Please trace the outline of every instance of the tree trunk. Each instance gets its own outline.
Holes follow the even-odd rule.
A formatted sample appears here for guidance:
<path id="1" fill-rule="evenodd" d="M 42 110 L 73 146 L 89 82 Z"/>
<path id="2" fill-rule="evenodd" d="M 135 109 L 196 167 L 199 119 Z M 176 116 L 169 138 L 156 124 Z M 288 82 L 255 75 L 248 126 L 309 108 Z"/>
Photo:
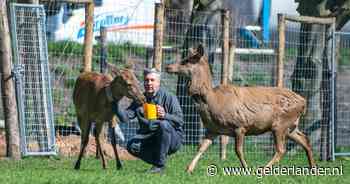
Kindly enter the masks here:
<path id="1" fill-rule="evenodd" d="M 333 29 L 331 24 L 326 27 L 325 34 L 325 46 L 323 58 L 323 64 L 322 69 L 323 67 L 322 76 L 322 83 L 321 87 L 322 93 L 321 101 L 322 105 L 322 117 L 321 140 L 321 154 L 320 156 L 322 160 L 330 160 L 331 158 L 330 145 L 331 145 L 330 138 L 331 118 L 331 103 L 333 99 L 332 100 L 331 89 L 332 91 L 331 85 L 332 75 L 331 71 L 332 67 L 332 62 L 333 52 L 335 52 L 334 47 L 332 51 L 332 47 L 333 41 L 332 32 L 330 31 L 334 31 L 334 27 Z"/>
<path id="2" fill-rule="evenodd" d="M 6 1 L 0 0 L 0 50 L 0 59 L 1 63 L 0 67 L 1 77 L 1 88 L 4 112 L 5 122 L 6 137 L 7 149 L 7 156 L 17 160 L 21 158 L 20 147 L 19 132 L 18 119 L 16 99 L 15 95 L 13 79 L 11 73 L 11 62 L 12 60 L 10 35 L 9 34 L 8 22 L 6 5 Z"/>
<path id="3" fill-rule="evenodd" d="M 324 30 L 324 26 L 318 25 L 302 24 L 300 30 L 300 40 L 301 44 L 298 49 L 298 53 L 297 60 L 294 70 L 292 78 L 292 86 L 293 90 L 301 95 L 306 98 L 307 102 L 307 107 L 308 111 L 304 117 L 305 123 L 304 128 L 310 128 L 314 123 L 318 123 L 322 120 L 321 106 L 320 101 L 322 73 L 322 61 L 324 46 L 324 37 L 319 34 L 313 34 L 314 31 Z"/>
<path id="4" fill-rule="evenodd" d="M 330 74 L 329 76 L 331 58 L 330 53 L 327 52 L 329 48 L 326 39 L 326 26 L 318 25 L 302 24 L 300 31 L 300 40 L 301 44 L 299 47 L 297 61 L 292 78 L 292 84 L 293 90 L 305 97 L 307 101 L 307 112 L 303 119 L 302 124 L 305 132 L 309 135 L 313 134 L 313 137 L 317 137 L 313 143 L 311 144 L 320 145 L 321 160 L 325 160 L 329 159 L 329 138 L 328 132 L 330 117 L 330 102 L 328 93 L 330 92 Z"/>

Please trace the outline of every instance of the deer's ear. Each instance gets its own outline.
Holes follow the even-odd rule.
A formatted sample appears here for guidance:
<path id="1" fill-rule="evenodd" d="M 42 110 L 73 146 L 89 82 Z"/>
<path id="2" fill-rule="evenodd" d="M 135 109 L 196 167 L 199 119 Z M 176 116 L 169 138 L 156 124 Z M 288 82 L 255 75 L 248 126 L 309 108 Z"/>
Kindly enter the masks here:
<path id="1" fill-rule="evenodd" d="M 191 48 L 188 49 L 188 54 L 190 57 L 196 55 L 196 53 L 195 49 Z"/>
<path id="2" fill-rule="evenodd" d="M 121 75 L 121 71 L 114 65 L 109 63 L 107 63 L 107 65 L 111 70 L 112 74 L 115 76 Z"/>
<path id="3" fill-rule="evenodd" d="M 197 53 L 199 56 L 203 56 L 204 54 L 204 48 L 202 44 L 199 44 L 197 48 Z"/>
<path id="4" fill-rule="evenodd" d="M 121 75 L 121 71 L 117 68 L 115 68 L 111 70 L 112 74 L 115 76 L 120 76 Z"/>
<path id="5" fill-rule="evenodd" d="M 135 61 L 135 60 L 129 58 L 126 63 L 125 68 L 128 69 L 133 69 Z"/>

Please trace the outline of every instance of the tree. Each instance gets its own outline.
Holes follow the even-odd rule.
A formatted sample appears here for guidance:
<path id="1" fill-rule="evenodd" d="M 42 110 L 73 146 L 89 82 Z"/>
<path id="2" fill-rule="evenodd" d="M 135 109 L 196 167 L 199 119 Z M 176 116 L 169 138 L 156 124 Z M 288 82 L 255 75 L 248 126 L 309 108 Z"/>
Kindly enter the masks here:
<path id="1" fill-rule="evenodd" d="M 314 121 L 307 123 L 306 127 L 311 131 L 319 129 L 317 125 L 321 124 L 323 129 L 319 138 L 327 138 L 329 115 L 329 100 L 328 92 L 330 88 L 329 82 L 330 80 L 330 55 L 328 51 L 329 49 L 329 41 L 326 35 L 329 34 L 326 26 L 311 24 L 301 24 L 300 31 L 300 41 L 301 43 L 298 49 L 298 55 L 296 65 L 292 77 L 292 82 L 293 90 L 297 92 L 306 98 L 308 106 L 308 111 L 304 119 L 308 120 L 312 119 Z M 302 16 L 325 17 L 336 17 L 336 30 L 340 30 L 350 18 L 350 0 L 295 0 L 295 2 L 299 3 L 297 10 Z M 324 160 L 329 159 L 326 153 L 329 151 L 327 141 L 321 141 L 321 159 Z"/>
<path id="2" fill-rule="evenodd" d="M 309 16 L 322 17 L 336 17 L 336 30 L 338 30 L 342 29 L 345 24 L 347 23 L 350 18 L 350 0 L 295 0 L 295 2 L 299 3 L 297 10 L 301 15 Z"/>
<path id="3" fill-rule="evenodd" d="M 8 23 L 6 1 L 0 0 L 0 62 L 0 73 L 2 74 L 1 79 L 1 89 L 4 111 L 6 138 L 7 147 L 6 148 L 7 156 L 17 160 L 21 158 L 20 148 L 19 131 L 18 121 L 16 100 L 14 88 L 13 78 L 11 72 L 11 59 L 12 61 L 11 47 Z"/>

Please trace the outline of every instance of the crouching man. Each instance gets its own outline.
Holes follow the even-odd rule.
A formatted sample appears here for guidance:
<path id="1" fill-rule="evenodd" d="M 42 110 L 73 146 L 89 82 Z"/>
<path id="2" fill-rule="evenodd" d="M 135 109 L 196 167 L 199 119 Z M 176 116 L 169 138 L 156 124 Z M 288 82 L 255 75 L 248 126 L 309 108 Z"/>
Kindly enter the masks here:
<path id="1" fill-rule="evenodd" d="M 113 109 L 116 113 L 119 119 L 123 122 L 130 122 L 130 119 L 137 118 L 139 125 L 139 129 L 134 137 L 127 143 L 127 149 L 131 154 L 152 165 L 151 169 L 146 172 L 152 173 L 162 173 L 165 168 L 167 156 L 178 151 L 182 144 L 184 135 L 182 125 L 183 127 L 183 114 L 177 98 L 169 93 L 164 89 L 160 87 L 160 73 L 154 69 L 145 69 L 144 74 L 144 82 L 145 94 L 147 101 L 147 103 L 156 104 L 157 118 L 156 120 L 149 120 L 145 118 L 144 113 L 143 105 L 134 102 L 126 109 L 121 109 L 118 104 L 114 104 Z"/>

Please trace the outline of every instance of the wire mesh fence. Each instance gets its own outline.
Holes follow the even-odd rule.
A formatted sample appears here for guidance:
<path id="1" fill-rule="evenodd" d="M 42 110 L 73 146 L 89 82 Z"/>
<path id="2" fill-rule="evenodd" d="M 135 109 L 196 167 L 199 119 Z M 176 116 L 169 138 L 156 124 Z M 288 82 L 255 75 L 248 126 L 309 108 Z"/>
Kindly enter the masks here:
<path id="1" fill-rule="evenodd" d="M 331 54 L 325 52 L 325 50 L 330 49 L 327 44 L 331 41 L 329 36 L 332 32 L 327 31 L 327 26 L 325 25 L 308 24 L 295 22 L 290 22 L 287 24 L 286 39 L 285 72 L 285 86 L 302 95 L 307 101 L 307 111 L 300 122 L 300 128 L 309 138 L 313 147 L 314 152 L 320 156 L 323 154 L 328 154 L 331 146 L 329 133 L 330 127 L 331 102 L 334 101 L 328 95 L 332 92 L 330 87 L 331 79 L 330 75 L 331 71 L 329 67 L 333 62 Z M 294 147 L 290 142 L 289 146 Z"/>
<path id="2" fill-rule="evenodd" d="M 301 123 L 301 128 L 312 140 L 314 153 L 318 155 L 321 151 L 320 142 L 322 129 L 326 123 L 323 110 L 330 111 L 323 107 L 327 103 L 324 95 L 330 92 L 325 86 L 326 80 L 322 80 L 328 71 L 322 67 L 323 55 L 311 55 L 304 51 L 308 45 L 312 45 L 312 49 L 324 51 L 326 34 L 326 27 L 310 30 L 300 30 L 301 23 L 288 23 L 286 31 L 286 51 L 284 67 L 284 86 L 293 90 L 308 98 L 308 110 Z M 164 32 L 163 66 L 174 62 L 178 56 L 185 57 L 189 47 L 194 46 L 199 43 L 204 43 L 213 73 L 213 81 L 214 87 L 220 84 L 222 66 L 221 61 L 222 55 L 220 51 L 222 43 L 221 33 L 222 29 L 220 12 L 197 12 L 198 19 L 190 24 L 187 12 L 167 9 L 165 13 L 167 20 Z M 65 136 L 73 134 L 79 134 L 76 124 L 75 110 L 72 100 L 72 93 L 75 81 L 82 67 L 83 47 L 82 43 L 73 41 L 56 39 L 52 36 L 48 43 L 50 69 L 52 81 L 52 89 L 54 120 L 56 131 L 56 135 Z M 236 45 L 232 82 L 239 86 L 274 86 L 276 82 L 276 63 L 278 39 L 276 31 L 272 32 L 271 39 L 268 43 L 258 42 L 258 45 L 242 33 L 242 28 L 247 25 L 241 15 L 231 21 L 230 34 L 230 40 Z M 107 28 L 108 48 L 107 61 L 121 68 L 129 58 L 135 62 L 135 69 L 138 79 L 142 82 L 142 72 L 147 63 L 152 62 L 153 28 L 153 20 L 147 20 L 151 24 L 139 28 L 134 31 L 128 30 L 124 27 Z M 199 115 L 191 99 L 187 94 L 185 79 L 162 72 L 162 78 L 161 85 L 169 91 L 177 96 L 183 109 L 185 117 L 185 145 L 182 150 L 190 153 L 194 153 L 203 135 L 205 130 L 201 124 Z M 339 61 L 345 63 L 338 66 L 339 71 L 337 81 L 337 129 L 336 136 L 337 150 L 347 150 L 348 144 L 346 140 L 348 119 L 347 112 L 349 105 L 346 98 L 347 80 L 347 51 L 349 46 L 347 34 L 340 37 L 340 56 Z M 244 151 L 247 157 L 267 161 L 266 155 L 272 155 L 274 148 L 270 132 L 259 136 L 246 137 Z M 138 128 L 137 121 L 120 125 L 127 141 L 133 136 Z M 101 45 L 96 38 L 93 51 L 93 71 L 100 71 L 100 54 Z M 296 156 L 300 158 L 306 158 L 302 150 L 289 141 L 288 146 L 290 156 Z M 148 14 L 154 15 L 154 7 L 150 6 L 144 15 L 133 16 L 134 21 L 144 21 Z M 219 153 L 219 141 L 215 140 L 207 155 L 212 156 Z M 54 16 L 62 13 L 60 9 L 51 9 L 46 11 L 48 20 Z M 322 40 L 315 43 L 305 41 L 307 34 L 311 34 L 314 40 Z M 241 49 L 258 49 L 260 53 L 244 52 L 237 52 Z M 72 38 L 77 36 L 66 28 L 65 34 Z M 235 141 L 230 138 L 229 153 L 233 153 L 232 145 Z M 57 23 L 48 21 L 47 27 L 54 28 Z M 66 11 L 61 15 L 69 20 L 70 16 Z M 260 33 L 254 33 L 255 39 L 259 41 Z M 125 142 L 118 141 L 120 145 L 125 146 Z M 94 36 L 99 36 L 97 31 Z M 129 103 L 126 99 L 125 106 Z M 138 42 L 132 42 L 134 38 Z"/>
<path id="3" fill-rule="evenodd" d="M 53 134 L 53 115 L 52 108 L 50 75 L 48 66 L 46 34 L 45 27 L 45 19 L 44 8 L 41 6 L 11 4 L 11 28 L 13 37 L 13 46 L 15 62 L 13 73 L 16 80 L 16 88 L 20 126 L 21 144 L 23 155 L 50 154 L 55 153 L 55 138 Z"/>
<path id="4" fill-rule="evenodd" d="M 349 126 L 350 117 L 349 116 L 350 99 L 347 92 L 349 89 L 350 84 L 349 83 L 350 72 L 349 62 L 350 34 L 347 32 L 339 32 L 336 34 L 337 40 L 337 68 L 336 91 L 336 118 L 334 130 L 334 147 L 336 155 L 350 155 L 350 143 L 347 137 L 350 135 Z"/>

